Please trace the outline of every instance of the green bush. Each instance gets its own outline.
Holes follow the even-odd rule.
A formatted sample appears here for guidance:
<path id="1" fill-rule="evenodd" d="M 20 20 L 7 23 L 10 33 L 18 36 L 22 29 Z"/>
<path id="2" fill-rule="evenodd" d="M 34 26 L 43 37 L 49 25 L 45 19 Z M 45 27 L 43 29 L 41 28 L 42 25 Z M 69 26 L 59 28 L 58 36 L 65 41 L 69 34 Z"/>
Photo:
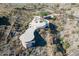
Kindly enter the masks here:
<path id="1" fill-rule="evenodd" d="M 65 41 L 63 45 L 65 49 L 67 49 L 71 46 L 70 45 L 66 40 L 66 43 Z"/>
<path id="2" fill-rule="evenodd" d="M 56 16 L 53 16 L 52 20 L 53 18 L 54 22 L 56 20 Z"/>
<path id="3" fill-rule="evenodd" d="M 76 46 L 79 48 L 79 45 Z"/>
<path id="4" fill-rule="evenodd" d="M 40 12 L 40 16 L 46 16 L 50 13 L 47 12 Z"/>
<path id="5" fill-rule="evenodd" d="M 67 49 L 71 46 L 70 45 L 68 41 L 65 41 L 64 43 L 63 39 L 64 41 L 64 37 L 60 38 L 61 42 L 59 43 L 62 43 L 64 48 Z"/>
<path id="6" fill-rule="evenodd" d="M 65 40 L 64 39 L 64 37 L 60 38 L 61 41 Z"/>

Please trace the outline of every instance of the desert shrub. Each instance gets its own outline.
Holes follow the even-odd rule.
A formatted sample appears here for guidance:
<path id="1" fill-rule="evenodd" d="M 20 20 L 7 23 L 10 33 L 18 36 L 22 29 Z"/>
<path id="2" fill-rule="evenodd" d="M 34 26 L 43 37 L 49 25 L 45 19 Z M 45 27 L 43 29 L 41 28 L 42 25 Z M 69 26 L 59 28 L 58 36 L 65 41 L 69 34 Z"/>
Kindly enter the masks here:
<path id="1" fill-rule="evenodd" d="M 1 17 L 0 15 L 0 25 L 10 25 L 9 18 L 5 16 L 3 16 Z"/>
<path id="2" fill-rule="evenodd" d="M 73 15 L 69 15 L 70 20 L 71 19 L 74 19 L 74 16 Z"/>
<path id="3" fill-rule="evenodd" d="M 68 49 L 70 46 L 69 42 L 67 41 L 65 41 L 63 45 L 65 49 Z"/>
<path id="4" fill-rule="evenodd" d="M 63 43 L 62 44 L 64 48 L 64 49 L 68 49 L 70 46 L 69 42 L 67 41 L 64 42 L 63 39 L 64 41 L 64 37 L 60 38 L 61 42 L 59 43 Z"/>
<path id="5" fill-rule="evenodd" d="M 76 46 L 79 48 L 79 45 Z"/>
<path id="6" fill-rule="evenodd" d="M 50 13 L 47 12 L 40 12 L 40 16 L 46 16 Z"/>
<path id="7" fill-rule="evenodd" d="M 60 39 L 60 43 L 64 44 L 62 43 L 64 43 L 63 39 L 64 41 L 64 37 L 63 37 L 61 38 Z"/>
<path id="8" fill-rule="evenodd" d="M 52 19 L 55 21 L 57 17 L 55 15 Z"/>

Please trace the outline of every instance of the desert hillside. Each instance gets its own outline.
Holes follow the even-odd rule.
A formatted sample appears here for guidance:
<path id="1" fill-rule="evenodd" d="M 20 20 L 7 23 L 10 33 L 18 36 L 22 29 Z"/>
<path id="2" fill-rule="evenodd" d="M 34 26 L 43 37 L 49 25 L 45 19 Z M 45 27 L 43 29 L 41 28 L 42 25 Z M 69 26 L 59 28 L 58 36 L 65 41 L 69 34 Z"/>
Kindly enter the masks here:
<path id="1" fill-rule="evenodd" d="M 60 56 L 64 55 L 65 56 L 69 56 L 70 54 L 70 56 L 74 55 L 75 56 L 79 56 L 79 4 L 71 3 L 73 4 L 0 4 L 0 56 L 51 56 L 49 55 L 56 56 Z M 51 15 L 49 14 L 57 16 L 56 17 L 56 19 L 54 20 L 49 21 L 55 26 L 56 26 L 55 31 L 51 29 L 50 31 L 49 27 L 48 29 L 43 29 L 37 30 L 36 34 L 38 32 L 41 37 L 42 37 L 45 42 L 42 42 L 38 38 L 38 43 L 44 46 L 40 46 L 37 43 L 35 44 L 39 46 L 32 47 L 34 48 L 29 47 L 31 48 L 24 49 L 22 45 L 20 39 L 19 41 L 19 36 L 25 32 L 25 31 L 28 27 L 28 25 L 32 20 L 34 16 L 40 16 Z M 60 48 L 60 51 L 56 51 L 56 54 L 54 51 L 56 47 L 55 46 L 52 42 L 54 41 L 50 40 L 51 36 L 56 38 L 60 39 L 62 43 L 62 47 L 58 47 Z M 53 32 L 51 35 L 51 30 Z M 37 37 L 39 37 L 38 35 Z M 44 45 L 42 44 L 44 43 Z M 63 52 L 64 51 L 66 52 Z"/>

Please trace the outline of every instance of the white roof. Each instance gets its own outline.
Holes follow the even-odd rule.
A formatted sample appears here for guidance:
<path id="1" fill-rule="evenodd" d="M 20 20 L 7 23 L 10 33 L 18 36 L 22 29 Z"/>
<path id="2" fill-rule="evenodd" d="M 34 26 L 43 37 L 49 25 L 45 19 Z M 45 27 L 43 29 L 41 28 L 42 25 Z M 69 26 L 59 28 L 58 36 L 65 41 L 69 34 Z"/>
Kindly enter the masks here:
<path id="1" fill-rule="evenodd" d="M 34 31 L 39 28 L 43 28 L 44 26 L 44 29 L 47 24 L 48 22 L 49 24 L 48 20 L 44 20 L 43 22 L 40 22 L 41 18 L 40 16 L 38 16 L 34 17 L 34 18 L 30 24 L 28 25 L 30 25 L 28 29 L 26 30 L 24 34 L 21 35 L 19 39 L 20 39 L 24 47 L 26 48 L 26 42 L 28 42 L 34 39 Z"/>
<path id="2" fill-rule="evenodd" d="M 34 34 L 35 28 L 28 28 L 25 32 L 25 33 L 21 35 L 19 39 L 20 39 L 24 47 L 26 48 L 26 43 L 34 39 Z"/>

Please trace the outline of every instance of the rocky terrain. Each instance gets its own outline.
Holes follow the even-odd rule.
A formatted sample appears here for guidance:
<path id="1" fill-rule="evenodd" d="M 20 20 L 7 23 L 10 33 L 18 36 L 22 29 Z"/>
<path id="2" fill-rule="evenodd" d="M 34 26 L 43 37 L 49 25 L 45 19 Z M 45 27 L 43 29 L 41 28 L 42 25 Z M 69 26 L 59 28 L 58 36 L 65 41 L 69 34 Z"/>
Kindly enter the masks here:
<path id="1" fill-rule="evenodd" d="M 56 34 L 56 37 L 60 39 L 63 43 L 62 45 L 65 50 L 66 50 L 65 55 L 68 56 L 79 56 L 79 4 L 71 3 L 73 4 L 0 4 L 0 56 L 61 56 L 64 55 L 64 52 L 61 53 L 61 51 L 56 51 L 58 52 L 54 55 L 54 48 L 53 43 L 51 46 L 50 42 L 53 42 L 49 39 L 51 39 L 51 36 L 55 36 L 55 32 Z M 28 27 L 29 22 L 33 19 L 33 16 L 38 16 L 49 15 L 51 15 L 49 14 L 54 15 L 58 18 L 56 20 L 52 20 L 52 22 L 50 19 L 50 22 L 58 27 L 55 29 L 59 32 L 56 33 L 55 30 L 53 35 L 51 34 L 49 28 L 48 30 L 42 29 L 40 29 L 39 33 L 41 36 L 47 43 L 45 46 L 39 46 L 31 48 L 24 49 L 19 39 L 19 37 Z"/>

